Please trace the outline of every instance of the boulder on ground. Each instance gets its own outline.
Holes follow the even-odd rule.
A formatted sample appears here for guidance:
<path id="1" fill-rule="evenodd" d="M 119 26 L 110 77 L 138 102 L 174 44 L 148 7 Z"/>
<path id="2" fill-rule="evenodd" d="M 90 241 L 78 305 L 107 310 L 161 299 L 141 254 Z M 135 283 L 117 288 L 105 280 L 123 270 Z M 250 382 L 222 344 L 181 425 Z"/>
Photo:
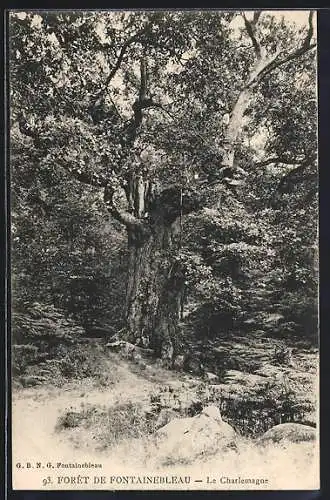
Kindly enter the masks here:
<path id="1" fill-rule="evenodd" d="M 258 443 L 262 445 L 272 443 L 278 444 L 293 443 L 298 443 L 310 441 L 316 441 L 317 436 L 317 432 L 315 428 L 310 426 L 296 423 L 284 423 L 275 426 L 270 429 L 264 434 L 259 438 Z"/>
<path id="2" fill-rule="evenodd" d="M 155 434 L 158 440 L 158 447 L 159 457 L 164 464 L 191 463 L 199 458 L 211 456 L 222 450 L 236 447 L 236 443 L 237 435 L 234 429 L 227 423 L 222 421 L 219 409 L 214 406 L 207 406 L 200 414 L 193 417 L 183 418 L 175 418 L 166 425 L 157 430 Z"/>
<path id="3" fill-rule="evenodd" d="M 213 405 L 209 405 L 202 410 L 201 415 L 206 415 L 204 416 L 210 417 L 220 422 L 222 422 L 222 418 L 220 413 L 219 408 Z"/>
<path id="4" fill-rule="evenodd" d="M 177 418 L 179 414 L 175 411 L 169 408 L 162 408 L 159 414 L 155 425 L 156 429 L 163 427 L 171 421 Z"/>
<path id="5" fill-rule="evenodd" d="M 110 351 L 115 352 L 120 352 L 124 349 L 127 349 L 134 350 L 136 346 L 130 343 L 123 340 L 116 340 L 106 344 L 106 346 Z"/>

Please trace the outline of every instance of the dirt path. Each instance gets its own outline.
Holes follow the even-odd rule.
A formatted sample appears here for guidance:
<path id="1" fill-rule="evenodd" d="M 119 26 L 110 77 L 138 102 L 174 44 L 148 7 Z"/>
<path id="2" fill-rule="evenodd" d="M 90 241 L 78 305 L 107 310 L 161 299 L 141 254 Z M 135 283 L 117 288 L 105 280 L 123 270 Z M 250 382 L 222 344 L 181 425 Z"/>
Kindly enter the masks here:
<path id="1" fill-rule="evenodd" d="M 64 442 L 54 430 L 59 416 L 69 409 L 79 408 L 83 404 L 112 406 L 119 402 L 123 403 L 130 401 L 134 402 L 146 400 L 149 393 L 155 388 L 155 384 L 133 373 L 123 363 L 117 367 L 119 379 L 118 383 L 108 388 L 96 388 L 91 380 L 78 381 L 60 389 L 54 387 L 46 386 L 23 389 L 13 394 L 12 405 L 13 461 L 40 460 L 46 454 L 48 461 L 54 458 L 58 460 L 65 456 L 71 460 L 78 451 L 73 449 L 69 443 Z"/>
<path id="2" fill-rule="evenodd" d="M 43 478 L 53 474 L 55 483 L 58 474 L 77 474 L 77 470 L 60 470 L 53 471 L 47 467 L 48 462 L 55 465 L 59 462 L 66 463 L 89 462 L 102 464 L 102 474 L 136 474 L 140 467 L 141 474 L 146 472 L 139 460 L 139 446 L 143 447 L 144 443 L 137 440 L 133 443 L 128 442 L 114 449 L 108 449 L 103 452 L 95 451 L 95 447 L 74 447 L 73 442 L 68 439 L 68 434 L 56 432 L 55 428 L 59 417 L 71 409 L 78 409 L 83 405 L 92 405 L 109 407 L 118 403 L 133 402 L 143 403 L 150 401 L 150 393 L 172 381 L 179 383 L 186 380 L 185 376 L 159 369 L 136 373 L 133 365 L 119 359 L 116 366 L 118 382 L 103 388 L 95 386 L 95 381 L 87 379 L 70 383 L 66 387 L 42 386 L 14 391 L 12 402 L 14 486 L 18 488 L 26 488 L 27 483 L 30 488 L 40 489 Z M 300 487 L 299 481 L 303 480 L 306 489 L 313 489 L 317 486 L 315 482 L 317 462 L 311 467 L 310 461 L 305 458 L 301 448 L 288 450 L 270 449 L 266 452 L 262 452 L 250 442 L 237 454 L 228 454 L 214 457 L 208 461 L 183 468 L 175 467 L 162 473 L 200 475 L 203 470 L 205 474 L 222 474 L 230 477 L 263 475 L 270 478 L 270 489 Z M 90 440 L 89 429 L 83 429 L 79 440 L 81 444 Z M 41 462 L 43 468 L 43 475 L 36 468 L 36 462 Z M 21 469 L 14 469 L 17 462 L 23 465 Z M 60 485 L 55 488 L 73 489 Z M 32 463 L 32 468 L 28 470 L 26 464 Z M 127 459 L 131 460 L 131 466 L 127 465 Z M 230 485 L 225 485 L 224 489 L 230 489 Z M 149 474 L 153 467 L 150 462 Z"/>

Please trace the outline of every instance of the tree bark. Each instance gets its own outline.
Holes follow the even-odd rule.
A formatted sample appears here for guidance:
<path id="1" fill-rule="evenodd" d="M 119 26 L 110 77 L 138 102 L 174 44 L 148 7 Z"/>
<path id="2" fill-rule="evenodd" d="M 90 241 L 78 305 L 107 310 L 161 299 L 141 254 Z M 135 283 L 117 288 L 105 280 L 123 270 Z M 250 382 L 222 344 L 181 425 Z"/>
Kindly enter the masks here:
<path id="1" fill-rule="evenodd" d="M 183 274 L 173 258 L 173 254 L 177 246 L 177 222 L 168 223 L 158 220 L 152 229 L 151 233 L 141 238 L 137 230 L 128 230 L 129 257 L 128 276 L 126 298 L 126 315 L 128 339 L 133 343 L 153 349 L 156 356 L 162 358 L 167 366 L 171 366 L 176 349 L 177 333 L 181 301 L 184 283 Z"/>
<path id="2" fill-rule="evenodd" d="M 222 165 L 227 168 L 232 169 L 234 168 L 235 152 L 236 147 L 240 132 L 241 132 L 244 114 L 250 102 L 252 95 L 252 91 L 248 88 L 246 88 L 241 91 L 233 108 L 231 113 L 229 122 L 226 129 L 223 142 L 223 154 Z"/>
<path id="3" fill-rule="evenodd" d="M 177 334 L 184 283 L 184 277 L 177 260 L 173 257 L 178 253 L 180 238 L 180 221 L 179 216 L 183 208 L 181 189 L 176 187 L 158 193 L 155 183 L 137 173 L 132 173 L 127 179 L 126 187 L 127 211 L 120 210 L 116 205 L 111 188 L 105 190 L 105 201 L 111 214 L 126 226 L 129 254 L 125 312 L 126 320 L 126 339 L 133 343 L 153 350 L 156 356 L 161 358 L 166 366 L 171 367 L 177 345 Z M 186 211 L 192 207 L 191 200 L 184 198 L 185 207 Z"/>

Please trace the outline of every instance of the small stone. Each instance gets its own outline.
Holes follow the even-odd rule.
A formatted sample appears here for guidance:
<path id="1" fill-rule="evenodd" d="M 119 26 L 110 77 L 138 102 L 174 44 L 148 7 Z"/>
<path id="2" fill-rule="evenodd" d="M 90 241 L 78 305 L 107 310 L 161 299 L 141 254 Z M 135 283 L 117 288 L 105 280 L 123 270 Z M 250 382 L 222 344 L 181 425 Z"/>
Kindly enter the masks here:
<path id="1" fill-rule="evenodd" d="M 206 372 L 205 375 L 205 376 L 209 382 L 214 382 L 218 380 L 218 379 L 217 375 L 214 374 L 210 372 Z"/>

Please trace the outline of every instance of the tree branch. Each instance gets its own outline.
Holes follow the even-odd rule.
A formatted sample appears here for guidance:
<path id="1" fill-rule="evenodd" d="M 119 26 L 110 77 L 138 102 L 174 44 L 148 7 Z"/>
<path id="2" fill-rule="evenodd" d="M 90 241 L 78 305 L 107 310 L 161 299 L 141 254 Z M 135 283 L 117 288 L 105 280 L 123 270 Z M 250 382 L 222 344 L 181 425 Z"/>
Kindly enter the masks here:
<path id="1" fill-rule="evenodd" d="M 148 76 L 147 73 L 147 63 L 145 58 L 142 58 L 140 64 L 140 81 L 139 98 L 139 102 L 141 103 L 146 99 L 147 91 Z"/>
<path id="2" fill-rule="evenodd" d="M 247 32 L 251 40 L 256 54 L 258 59 L 262 58 L 261 57 L 261 47 L 256 37 L 255 32 L 255 28 L 261 14 L 260 10 L 259 12 L 255 12 L 253 16 L 253 20 L 251 21 L 248 20 L 244 12 L 242 14 Z"/>
<path id="3" fill-rule="evenodd" d="M 311 46 L 305 47 L 301 46 L 301 47 L 283 59 L 281 60 L 276 60 L 272 61 L 269 65 L 262 70 L 258 76 L 258 81 L 259 81 L 269 74 L 283 65 L 291 61 L 300 57 L 311 50 L 316 47 L 316 44 L 309 45 Z"/>
<path id="4" fill-rule="evenodd" d="M 103 88 L 99 91 L 95 97 L 95 102 L 107 88 L 119 69 L 123 60 L 125 54 L 127 49 L 131 45 L 139 39 L 141 35 L 145 34 L 151 26 L 151 23 L 148 23 L 128 39 L 124 43 L 121 48 L 118 56 L 116 61 L 104 83 Z"/>
<path id="5" fill-rule="evenodd" d="M 137 230 L 135 229 L 147 230 L 145 222 L 137 218 L 130 213 L 124 210 L 118 208 L 115 203 L 113 198 L 114 198 L 115 191 L 112 186 L 108 184 L 104 190 L 104 201 L 107 208 L 110 214 L 118 221 L 125 225 L 128 229 Z"/>
<path id="6" fill-rule="evenodd" d="M 139 95 L 135 102 L 134 102 L 132 106 L 133 110 L 133 116 L 129 123 L 128 127 L 126 128 L 126 132 L 128 136 L 128 142 L 133 143 L 136 137 L 137 132 L 142 123 L 143 119 L 143 115 L 142 110 L 155 105 L 150 97 L 147 97 L 147 64 L 145 58 L 143 57 L 140 63 L 140 82 Z"/>
<path id="7" fill-rule="evenodd" d="M 279 193 L 283 193 L 287 190 L 287 186 L 291 184 L 296 180 L 295 177 L 309 167 L 312 166 L 316 158 L 316 154 L 308 157 L 302 162 L 296 166 L 284 175 L 278 183 L 271 197 L 270 202 L 270 206 L 276 201 L 276 197 Z"/>
<path id="8" fill-rule="evenodd" d="M 280 53 L 275 54 L 270 60 L 265 60 L 261 67 L 256 70 L 256 71 L 246 86 L 246 88 L 250 87 L 258 83 L 266 76 L 283 65 L 291 61 L 300 57 L 311 50 L 316 47 L 316 43 L 310 44 L 313 36 L 313 11 L 309 12 L 308 25 L 308 31 L 305 38 L 299 47 L 286 56 L 280 59 Z"/>
<path id="9" fill-rule="evenodd" d="M 302 163 L 291 170 L 286 174 L 282 177 L 276 189 L 277 191 L 281 191 L 281 190 L 285 185 L 287 183 L 292 181 L 296 175 L 303 171 L 310 166 L 311 166 L 314 160 L 314 159 L 310 157 L 306 159 L 302 162 Z"/>

